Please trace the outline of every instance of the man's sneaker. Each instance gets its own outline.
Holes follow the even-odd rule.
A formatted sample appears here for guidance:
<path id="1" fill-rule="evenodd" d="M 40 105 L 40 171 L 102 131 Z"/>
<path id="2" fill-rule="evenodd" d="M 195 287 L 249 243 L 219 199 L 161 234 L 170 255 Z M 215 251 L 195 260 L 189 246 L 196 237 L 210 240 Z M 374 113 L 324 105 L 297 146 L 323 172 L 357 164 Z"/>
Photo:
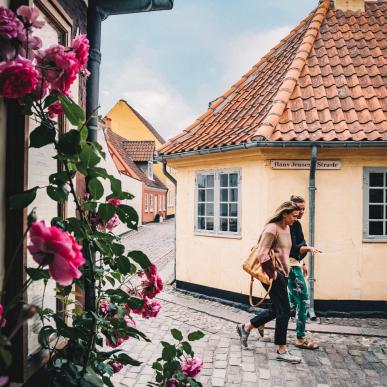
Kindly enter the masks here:
<path id="1" fill-rule="evenodd" d="M 293 364 L 297 364 L 301 362 L 301 358 L 291 354 L 290 351 L 286 350 L 285 352 L 281 353 L 277 351 L 276 359 L 279 361 L 283 361 L 288 362 Z"/>
<path id="2" fill-rule="evenodd" d="M 241 341 L 241 343 L 246 349 L 248 346 L 248 342 L 247 344 L 248 338 L 250 333 L 246 331 L 243 324 L 238 324 L 236 328 L 237 332 L 240 337 Z"/>

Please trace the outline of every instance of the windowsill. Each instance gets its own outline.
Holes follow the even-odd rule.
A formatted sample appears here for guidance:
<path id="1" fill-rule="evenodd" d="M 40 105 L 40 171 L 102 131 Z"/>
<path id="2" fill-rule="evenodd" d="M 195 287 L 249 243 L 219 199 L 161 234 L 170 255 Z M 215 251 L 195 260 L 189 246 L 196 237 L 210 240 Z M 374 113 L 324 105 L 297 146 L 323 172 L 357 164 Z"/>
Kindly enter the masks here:
<path id="1" fill-rule="evenodd" d="M 387 239 L 375 239 L 363 238 L 362 241 L 364 243 L 387 243 Z"/>
<path id="2" fill-rule="evenodd" d="M 205 232 L 201 232 L 195 231 L 194 234 L 195 236 L 212 237 L 218 238 L 237 239 L 242 239 L 242 238 L 241 234 L 220 234 Z"/>

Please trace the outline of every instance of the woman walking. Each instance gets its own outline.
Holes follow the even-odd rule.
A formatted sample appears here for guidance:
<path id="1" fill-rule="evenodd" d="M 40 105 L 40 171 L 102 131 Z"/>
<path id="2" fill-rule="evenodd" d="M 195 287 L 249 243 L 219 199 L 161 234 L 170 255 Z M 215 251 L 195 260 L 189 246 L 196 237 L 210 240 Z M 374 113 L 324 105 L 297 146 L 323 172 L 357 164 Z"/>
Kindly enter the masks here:
<path id="1" fill-rule="evenodd" d="M 237 325 L 237 331 L 240 337 L 243 346 L 247 347 L 248 338 L 252 329 L 260 327 L 270 321 L 276 319 L 274 343 L 278 346 L 276 360 L 291 362 L 295 364 L 301 362 L 300 358 L 293 355 L 286 348 L 288 323 L 290 316 L 290 309 L 287 288 L 288 276 L 290 271 L 289 256 L 290 250 L 292 245 L 289 226 L 295 222 L 299 215 L 298 205 L 288 200 L 280 206 L 273 217 L 268 221 L 263 230 L 256 253 L 256 258 L 261 264 L 263 271 L 274 281 L 269 292 L 271 303 L 270 309 L 260 309 L 258 314 L 245 324 L 241 324 Z M 275 268 L 269 254 L 270 250 L 274 250 L 280 267 Z M 262 284 L 266 290 L 270 289 L 268 285 Z"/>
<path id="2" fill-rule="evenodd" d="M 309 299 L 308 290 L 305 279 L 308 273 L 306 265 L 303 260 L 307 253 L 316 254 L 322 252 L 314 247 L 308 246 L 304 238 L 301 223 L 298 221 L 303 217 L 305 210 L 305 200 L 300 196 L 292 195 L 290 200 L 297 204 L 299 211 L 298 220 L 293 223 L 290 227 L 292 245 L 290 253 L 290 269 L 288 285 L 289 298 L 290 304 L 292 309 L 296 309 L 296 333 L 297 337 L 295 345 L 300 348 L 314 350 L 318 349 L 319 345 L 313 341 L 311 337 L 307 338 L 305 330 L 307 318 L 307 311 L 309 304 Z"/>

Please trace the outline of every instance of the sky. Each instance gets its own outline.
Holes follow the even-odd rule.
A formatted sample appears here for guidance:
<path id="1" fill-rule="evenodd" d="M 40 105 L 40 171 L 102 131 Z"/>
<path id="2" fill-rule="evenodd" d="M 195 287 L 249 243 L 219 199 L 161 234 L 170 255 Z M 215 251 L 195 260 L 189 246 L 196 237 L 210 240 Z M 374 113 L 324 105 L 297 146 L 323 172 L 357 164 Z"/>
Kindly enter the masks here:
<path id="1" fill-rule="evenodd" d="M 152 124 L 165 139 L 170 138 L 193 123 L 208 107 L 208 103 L 218 98 L 236 82 L 312 10 L 318 5 L 318 0 L 175 0 L 173 9 L 169 11 L 152 12 L 115 16 L 111 16 L 102 23 L 102 55 L 100 89 L 100 114 L 105 115 L 119 99 L 124 99 Z"/>

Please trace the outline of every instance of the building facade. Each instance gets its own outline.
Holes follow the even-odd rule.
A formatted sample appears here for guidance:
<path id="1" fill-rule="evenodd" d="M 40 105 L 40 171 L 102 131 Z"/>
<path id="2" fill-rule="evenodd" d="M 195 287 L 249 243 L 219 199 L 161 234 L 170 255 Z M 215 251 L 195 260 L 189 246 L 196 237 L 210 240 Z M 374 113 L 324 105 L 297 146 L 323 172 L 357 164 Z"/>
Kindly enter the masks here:
<path id="1" fill-rule="evenodd" d="M 386 3 L 379 1 L 332 2 L 328 0 L 320 2 L 317 8 L 231 88 L 211 105 L 208 111 L 183 132 L 168 141 L 160 150 L 160 158 L 176 171 L 177 186 L 176 249 L 177 287 L 246 303 L 250 278 L 242 270 L 242 263 L 257 240 L 265 222 L 279 204 L 296 194 L 311 199 L 309 210 L 315 216 L 302 221 L 306 236 L 310 229 L 315 237 L 314 245 L 324 252 L 313 258 L 314 277 L 310 282 L 313 286 L 316 311 L 385 312 L 387 293 L 385 282 L 387 269 L 383 262 L 387 252 L 387 93 L 385 81 L 386 41 L 385 27 Z M 317 155 L 317 169 L 313 167 Z M 262 289 L 255 293 L 262 296 Z"/>

